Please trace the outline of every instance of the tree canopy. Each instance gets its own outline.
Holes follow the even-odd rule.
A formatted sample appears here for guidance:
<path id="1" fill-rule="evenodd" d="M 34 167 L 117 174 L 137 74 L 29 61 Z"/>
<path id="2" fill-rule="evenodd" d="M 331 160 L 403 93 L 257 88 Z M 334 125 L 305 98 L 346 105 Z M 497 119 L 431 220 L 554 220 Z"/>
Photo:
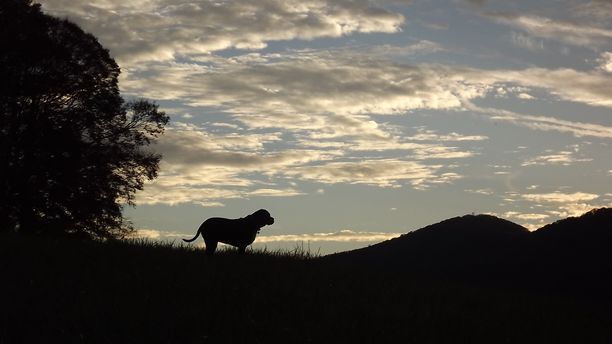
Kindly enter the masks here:
<path id="1" fill-rule="evenodd" d="M 123 205 L 133 205 L 135 192 L 143 188 L 144 181 L 156 178 L 161 157 L 149 147 L 162 133 L 169 118 L 156 104 L 145 100 L 125 101 L 120 94 L 118 84 L 119 66 L 93 35 L 86 33 L 72 22 L 44 14 L 39 5 L 27 0 L 1 0 L 0 8 L 0 230 L 28 233 L 78 233 L 104 238 L 120 236 L 130 230 L 130 225 L 122 216 Z"/>

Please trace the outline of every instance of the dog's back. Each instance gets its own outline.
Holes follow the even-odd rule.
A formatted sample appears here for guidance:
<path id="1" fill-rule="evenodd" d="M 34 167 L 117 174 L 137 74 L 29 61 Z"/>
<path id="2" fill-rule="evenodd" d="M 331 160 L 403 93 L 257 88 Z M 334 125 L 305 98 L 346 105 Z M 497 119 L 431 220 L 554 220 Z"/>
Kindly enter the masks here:
<path id="1" fill-rule="evenodd" d="M 253 242 L 257 233 L 257 229 L 251 227 L 243 218 L 235 219 L 231 219 L 215 217 L 216 218 L 209 218 L 200 226 L 202 235 L 205 240 L 220 242 L 238 247 L 247 246 Z"/>

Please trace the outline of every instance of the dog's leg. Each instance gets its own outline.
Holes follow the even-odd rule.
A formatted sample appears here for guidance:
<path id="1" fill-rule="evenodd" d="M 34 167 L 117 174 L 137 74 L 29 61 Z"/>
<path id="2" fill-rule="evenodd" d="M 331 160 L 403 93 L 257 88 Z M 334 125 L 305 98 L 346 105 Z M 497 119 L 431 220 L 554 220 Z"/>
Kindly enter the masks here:
<path id="1" fill-rule="evenodd" d="M 217 241 L 209 240 L 205 240 L 206 250 L 206 254 L 210 256 L 211 256 L 214 254 L 217 247 L 218 242 Z"/>

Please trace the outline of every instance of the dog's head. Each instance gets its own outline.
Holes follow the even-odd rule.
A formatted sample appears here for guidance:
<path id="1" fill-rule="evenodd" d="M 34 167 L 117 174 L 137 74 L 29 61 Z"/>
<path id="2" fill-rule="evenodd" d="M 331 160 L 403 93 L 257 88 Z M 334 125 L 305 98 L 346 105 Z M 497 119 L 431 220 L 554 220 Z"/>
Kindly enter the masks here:
<path id="1" fill-rule="evenodd" d="M 266 225 L 270 225 L 274 223 L 274 219 L 267 210 L 263 209 L 261 209 L 246 217 L 248 220 L 250 222 L 258 228 L 260 228 Z"/>

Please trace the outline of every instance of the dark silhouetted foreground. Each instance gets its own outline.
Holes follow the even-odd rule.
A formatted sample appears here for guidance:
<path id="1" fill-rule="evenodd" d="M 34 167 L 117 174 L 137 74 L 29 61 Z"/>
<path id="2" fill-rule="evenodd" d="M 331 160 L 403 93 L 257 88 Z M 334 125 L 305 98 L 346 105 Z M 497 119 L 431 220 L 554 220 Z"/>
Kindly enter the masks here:
<path id="1" fill-rule="evenodd" d="M 575 240 L 586 242 L 572 247 L 601 248 L 610 243 L 588 244 L 580 232 L 608 232 L 610 209 L 557 223 L 539 233 L 527 233 L 520 227 L 492 217 L 474 216 L 452 219 L 385 243 L 347 254 L 351 259 L 338 259 L 341 255 L 313 259 L 301 253 L 250 252 L 243 256 L 220 251 L 213 260 L 195 249 L 145 242 L 100 242 L 7 235 L 0 236 L 0 272 L 4 278 L 0 286 L 0 343 L 78 342 L 97 343 L 392 343 L 612 343 L 610 303 L 606 298 L 578 293 L 551 282 L 545 290 L 529 284 L 482 283 L 495 269 L 488 256 L 476 258 L 478 250 L 494 257 L 501 264 L 524 264 L 524 259 L 503 243 L 532 242 L 536 244 L 519 249 L 537 255 L 548 235 L 558 238 L 550 251 L 539 256 L 553 253 L 538 269 L 551 266 L 563 272 L 568 259 L 554 253 Z M 451 269 L 483 274 L 480 279 L 463 279 L 452 273 L 442 279 Z M 415 239 L 431 248 L 434 241 L 441 241 L 439 250 L 421 249 L 417 255 L 409 252 L 420 245 L 410 244 Z M 592 261 L 593 269 L 607 269 L 607 262 Z M 437 264 L 446 259 L 452 260 L 450 266 Z M 469 224 L 476 227 L 452 227 L 459 224 Z M 383 260 L 385 254 L 393 255 L 393 260 Z M 423 263 L 433 269 L 423 272 Z M 611 251 L 594 254 L 603 257 Z"/>

